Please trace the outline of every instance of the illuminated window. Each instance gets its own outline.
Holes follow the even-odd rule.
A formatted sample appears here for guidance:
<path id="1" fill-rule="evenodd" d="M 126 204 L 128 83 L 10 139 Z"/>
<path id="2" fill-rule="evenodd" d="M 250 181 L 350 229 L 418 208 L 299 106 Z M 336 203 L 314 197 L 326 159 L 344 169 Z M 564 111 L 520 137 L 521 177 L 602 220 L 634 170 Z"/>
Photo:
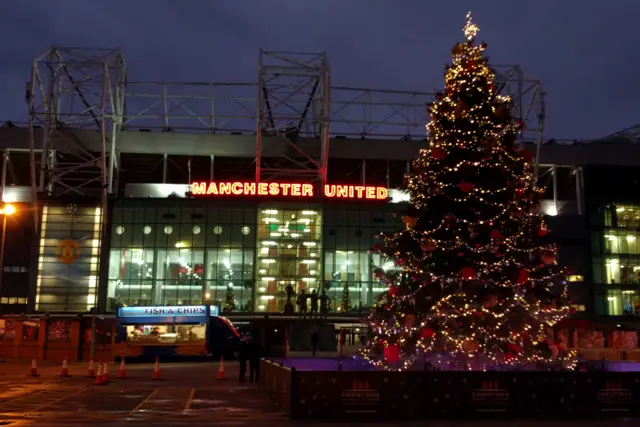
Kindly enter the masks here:
<path id="1" fill-rule="evenodd" d="M 314 292 L 321 293 L 320 282 L 321 261 L 322 211 L 313 209 L 278 209 L 271 207 L 259 209 L 258 214 L 257 247 L 257 273 L 255 311 L 281 312 L 285 310 L 287 288 L 291 290 L 298 296 L 303 292 L 310 295 Z M 297 308 L 296 299 L 294 295 L 291 302 Z M 308 308 L 312 302 L 308 301 Z"/>
<path id="2" fill-rule="evenodd" d="M 205 204 L 188 207 L 177 207 L 169 200 L 146 201 L 124 200 L 114 210 L 114 224 L 120 224 L 132 231 L 119 235 L 112 232 L 106 308 L 112 312 L 118 304 L 132 306 L 157 305 L 179 305 L 216 304 L 225 312 L 225 302 L 230 311 L 251 311 L 253 307 L 255 228 L 255 210 L 244 208 L 222 208 Z"/>
<path id="3" fill-rule="evenodd" d="M 615 208 L 615 215 L 617 222 L 617 227 L 624 228 L 640 228 L 640 206 L 624 205 L 617 205 Z"/>
<path id="4" fill-rule="evenodd" d="M 605 231 L 604 238 L 604 252 L 612 254 L 621 254 L 640 255 L 640 232 L 632 230 L 609 229 Z"/>
<path id="5" fill-rule="evenodd" d="M 640 284 L 640 260 L 633 258 L 626 257 L 624 258 L 607 258 L 605 261 L 605 283 L 610 284 L 620 284 L 627 285 Z"/>
<path id="6" fill-rule="evenodd" d="M 626 290 L 626 291 L 615 290 L 607 292 L 607 311 L 609 315 L 640 315 L 640 296 L 637 291 Z"/>

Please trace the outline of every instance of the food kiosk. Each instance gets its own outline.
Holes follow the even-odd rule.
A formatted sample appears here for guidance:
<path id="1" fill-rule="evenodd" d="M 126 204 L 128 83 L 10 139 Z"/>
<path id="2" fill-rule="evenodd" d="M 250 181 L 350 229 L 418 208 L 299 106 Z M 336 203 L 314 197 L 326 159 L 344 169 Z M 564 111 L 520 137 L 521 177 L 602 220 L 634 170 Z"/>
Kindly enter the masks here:
<path id="1" fill-rule="evenodd" d="M 117 312 L 116 335 L 116 342 L 120 349 L 122 355 L 147 359 L 154 359 L 158 357 L 165 359 L 177 358 L 181 356 L 204 356 L 213 355 L 217 357 L 233 354 L 234 346 L 239 334 L 227 319 L 219 317 L 219 310 L 217 306 L 209 305 L 199 305 L 197 306 L 162 306 L 140 307 L 120 307 Z"/>

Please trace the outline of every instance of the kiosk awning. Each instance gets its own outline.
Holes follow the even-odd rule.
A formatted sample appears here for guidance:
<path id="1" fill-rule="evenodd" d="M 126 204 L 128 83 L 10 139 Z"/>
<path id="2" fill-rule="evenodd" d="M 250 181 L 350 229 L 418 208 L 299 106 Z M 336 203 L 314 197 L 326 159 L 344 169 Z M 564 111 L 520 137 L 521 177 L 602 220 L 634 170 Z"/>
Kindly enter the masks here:
<path id="1" fill-rule="evenodd" d="M 119 307 L 117 313 L 117 319 L 118 323 L 131 325 L 136 324 L 202 324 L 207 323 L 210 317 L 219 315 L 219 310 L 217 306 L 213 305 L 200 305 L 198 306 L 159 306 L 137 307 Z"/>

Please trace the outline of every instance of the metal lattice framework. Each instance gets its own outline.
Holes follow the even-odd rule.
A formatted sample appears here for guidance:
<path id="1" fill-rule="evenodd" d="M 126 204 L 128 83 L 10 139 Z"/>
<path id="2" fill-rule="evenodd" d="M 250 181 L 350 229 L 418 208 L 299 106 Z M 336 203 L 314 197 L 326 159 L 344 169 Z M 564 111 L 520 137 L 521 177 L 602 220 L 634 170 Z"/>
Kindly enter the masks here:
<path id="1" fill-rule="evenodd" d="M 538 159 L 540 154 L 540 147 L 543 142 L 544 125 L 545 115 L 545 95 L 540 80 L 534 78 L 525 74 L 519 66 L 515 66 L 493 65 L 492 67 L 496 73 L 496 83 L 501 93 L 511 96 L 513 104 L 513 109 L 512 113 L 514 118 L 524 123 L 523 131 L 520 134 L 519 141 L 522 146 L 526 142 L 532 142 L 536 144 L 536 154 L 535 177 L 539 175 Z"/>
<path id="2" fill-rule="evenodd" d="M 126 66 L 122 53 L 116 49 L 89 49 L 54 47 L 34 60 L 27 92 L 29 139 L 32 197 L 35 203 L 38 193 L 59 196 L 70 195 L 83 196 L 92 195 L 97 182 L 105 205 L 107 194 L 114 191 L 118 173 L 118 154 L 117 141 L 124 114 L 124 91 L 126 80 Z M 41 157 L 39 163 L 35 158 L 38 151 Z"/>
<path id="3" fill-rule="evenodd" d="M 127 82 L 125 62 L 119 50 L 54 48 L 34 61 L 28 91 L 31 167 L 33 200 L 39 192 L 55 195 L 74 194 L 85 195 L 97 186 L 106 190 L 105 196 L 116 191 L 119 167 L 118 134 L 120 130 L 254 135 L 256 139 L 256 179 L 263 181 L 285 178 L 321 182 L 326 180 L 329 144 L 330 138 L 423 140 L 425 136 L 425 125 L 428 119 L 426 106 L 433 98 L 434 93 L 331 86 L 327 54 L 288 53 L 260 51 L 258 83 L 162 82 L 157 81 Z M 517 66 L 494 66 L 500 91 L 513 97 L 514 117 L 526 123 L 519 142 L 542 144 L 544 122 L 544 94 L 540 81 L 528 76 Z"/>
<path id="4" fill-rule="evenodd" d="M 325 53 L 309 53 L 275 52 L 260 50 L 257 95 L 256 160 L 256 180 L 261 181 L 295 177 L 297 181 L 310 181 L 324 183 L 326 180 L 329 149 L 331 104 L 330 97 L 330 73 L 328 60 Z M 313 146 L 302 147 L 299 143 L 303 139 L 314 141 Z M 284 140 L 285 145 L 277 143 Z"/>

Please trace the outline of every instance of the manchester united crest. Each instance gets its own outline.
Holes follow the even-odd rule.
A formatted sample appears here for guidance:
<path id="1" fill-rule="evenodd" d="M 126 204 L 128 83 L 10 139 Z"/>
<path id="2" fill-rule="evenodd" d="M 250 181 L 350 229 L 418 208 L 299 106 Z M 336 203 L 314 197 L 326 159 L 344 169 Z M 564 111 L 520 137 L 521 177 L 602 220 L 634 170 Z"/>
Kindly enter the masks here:
<path id="1" fill-rule="evenodd" d="M 78 258 L 80 254 L 80 243 L 72 239 L 65 239 L 59 243 L 56 252 L 56 256 L 61 263 L 67 264 L 71 264 L 75 262 Z"/>

